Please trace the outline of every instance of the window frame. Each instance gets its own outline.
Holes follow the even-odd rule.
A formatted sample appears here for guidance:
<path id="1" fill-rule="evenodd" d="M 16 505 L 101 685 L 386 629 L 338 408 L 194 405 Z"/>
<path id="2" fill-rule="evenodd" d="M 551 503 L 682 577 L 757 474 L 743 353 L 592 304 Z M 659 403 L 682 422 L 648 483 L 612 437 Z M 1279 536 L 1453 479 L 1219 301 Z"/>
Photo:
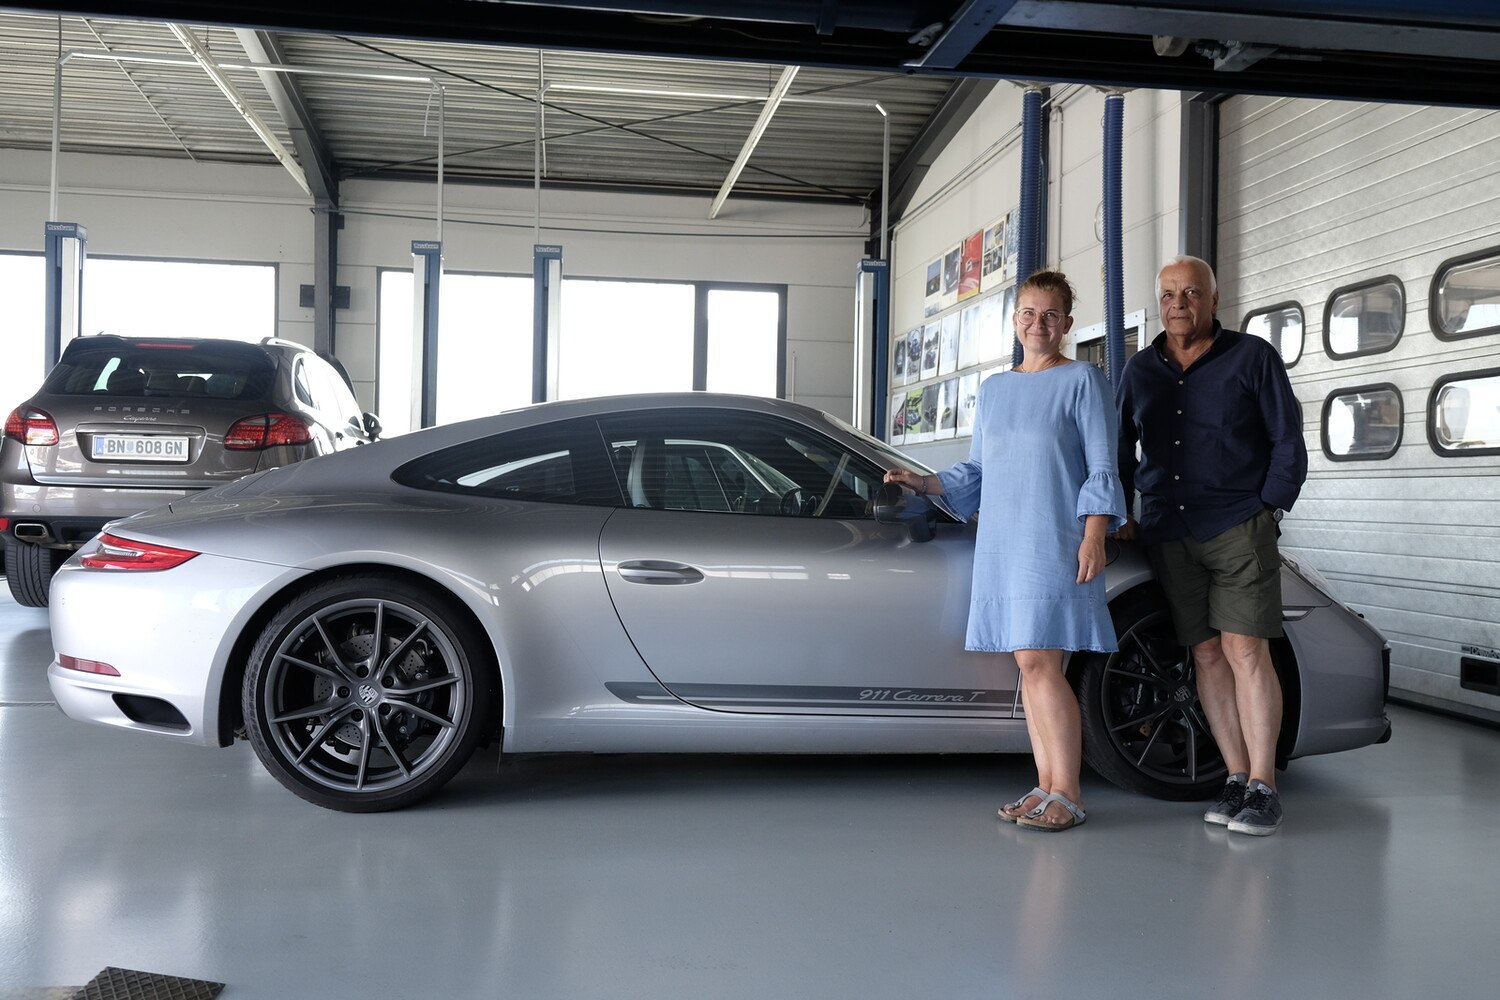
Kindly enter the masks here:
<path id="1" fill-rule="evenodd" d="M 404 487 L 422 492 L 502 503 L 533 503 L 563 506 L 617 509 L 628 505 L 619 491 L 619 485 L 595 416 L 581 416 L 558 421 L 547 421 L 509 429 L 467 440 L 416 457 L 398 466 L 391 474 L 392 481 Z M 432 465 L 440 465 L 471 450 L 480 451 L 486 443 L 499 438 L 525 439 L 539 435 L 552 435 L 564 442 L 572 457 L 574 482 L 599 483 L 602 496 L 595 502 L 576 498 L 567 500 L 504 495 L 478 487 L 457 486 L 457 476 L 450 485 L 430 480 L 418 482 Z M 610 497 L 603 497 L 604 488 L 614 491 Z"/>
<path id="2" fill-rule="evenodd" d="M 1500 376 L 1500 367 L 1445 374 L 1435 381 L 1429 392 L 1426 405 L 1425 425 L 1430 449 L 1439 457 L 1445 459 L 1500 455 L 1500 444 L 1495 447 L 1458 450 L 1444 449 L 1439 445 L 1435 427 L 1436 419 L 1435 405 L 1439 392 L 1447 385 L 1455 382 Z"/>
<path id="3" fill-rule="evenodd" d="M 1406 411 L 1404 397 L 1399 387 L 1389 382 L 1383 382 L 1341 387 L 1330 392 L 1325 398 L 1322 408 L 1319 431 L 1322 451 L 1331 462 L 1359 462 L 1382 461 L 1389 459 L 1395 455 L 1403 442 Z M 1400 411 L 1397 423 L 1397 432 L 1395 440 L 1388 451 L 1380 454 L 1337 455 L 1331 450 L 1328 432 L 1328 418 L 1335 399 L 1362 392 L 1372 392 L 1378 390 L 1389 390 L 1395 394 Z"/>
<path id="4" fill-rule="evenodd" d="M 642 426 L 650 427 L 655 421 L 669 421 L 675 425 L 687 417 L 689 423 L 677 436 L 725 448 L 755 461 L 765 461 L 759 456 L 714 436 L 696 433 L 699 425 L 691 418 L 736 420 L 741 423 L 762 422 L 774 428 L 777 435 L 799 437 L 857 462 L 858 466 L 842 474 L 855 475 L 865 471 L 877 488 L 883 473 L 879 463 L 817 428 L 779 414 L 709 405 L 694 405 L 682 407 L 647 406 L 639 409 L 616 410 L 595 416 L 598 437 L 626 508 L 668 514 L 707 514 L 734 517 L 781 517 L 804 518 L 808 515 L 674 507 L 638 507 L 631 502 L 629 483 L 619 480 L 619 469 L 609 459 L 612 439 L 618 436 L 610 425 L 618 422 L 637 421 L 632 431 L 638 434 Z M 845 517 L 820 513 L 811 517 L 816 520 L 865 522 L 874 520 L 873 507 L 867 516 Z M 790 479 L 785 470 L 766 463 L 777 474 Z M 802 459 L 812 465 L 818 464 L 805 454 Z M 802 451 L 788 442 L 788 447 Z M 825 508 L 829 497 L 823 496 Z"/>
<path id="5" fill-rule="evenodd" d="M 1474 261 L 1492 258 L 1500 265 L 1500 246 L 1492 246 L 1481 250 L 1450 258 L 1441 262 L 1435 270 L 1429 286 L 1429 301 L 1428 308 L 1429 328 L 1436 339 L 1447 342 L 1453 342 L 1500 333 L 1500 323 L 1463 333 L 1451 334 L 1443 332 L 1439 304 L 1439 287 L 1447 272 Z"/>
<path id="6" fill-rule="evenodd" d="M 1338 360 L 1377 355 L 1394 350 L 1404 336 L 1409 301 L 1403 281 L 1393 273 L 1337 287 L 1332 290 L 1326 299 L 1323 314 L 1323 343 L 1325 352 L 1330 359 Z M 1349 293 L 1377 287 L 1386 284 L 1395 285 L 1401 299 L 1401 309 L 1399 315 L 1399 323 L 1395 336 L 1387 346 L 1342 353 L 1335 351 L 1331 343 L 1331 316 L 1334 302 Z"/>
<path id="7" fill-rule="evenodd" d="M 1302 340 L 1296 360 L 1288 362 L 1278 348 L 1278 354 L 1281 358 L 1286 369 L 1291 370 L 1306 356 L 1307 322 L 1306 311 L 1300 302 L 1292 299 L 1249 311 L 1244 314 L 1238 330 L 1248 336 L 1256 336 L 1248 331 L 1251 320 L 1259 316 L 1267 315 L 1294 307 L 1302 319 Z"/>

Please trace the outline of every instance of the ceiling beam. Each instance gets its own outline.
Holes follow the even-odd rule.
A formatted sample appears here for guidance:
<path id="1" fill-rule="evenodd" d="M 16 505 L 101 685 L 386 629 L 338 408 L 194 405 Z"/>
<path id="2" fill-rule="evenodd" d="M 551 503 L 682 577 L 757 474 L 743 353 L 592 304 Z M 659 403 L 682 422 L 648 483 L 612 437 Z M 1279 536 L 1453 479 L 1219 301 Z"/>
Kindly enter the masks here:
<path id="1" fill-rule="evenodd" d="M 709 220 L 716 218 L 752 154 L 786 96 L 798 72 L 798 66 L 786 66 L 778 81 L 767 98 L 757 119 L 712 203 L 708 215 Z"/>
<path id="2" fill-rule="evenodd" d="M 311 197 L 312 191 L 304 172 L 291 151 L 287 149 L 262 118 L 245 101 L 235 86 L 215 63 L 205 47 L 188 27 L 170 22 L 167 27 L 178 39 L 269 149 L 276 158 L 287 170 L 301 189 Z"/>
<path id="3" fill-rule="evenodd" d="M 1059 4 L 1022 0 L 955 67 L 937 71 L 907 67 L 948 23 L 957 0 L 861 0 L 828 6 L 821 0 L 753 0 L 733 6 L 698 0 L 568 0 L 524 3 L 481 3 L 474 0 L 424 0 L 419 19 L 402 6 L 266 2 L 206 3 L 187 0 L 131 0 L 133 18 L 502 45 L 718 59 L 889 72 L 925 72 L 1037 82 L 1500 108 L 1500 4 L 1489 0 L 1272 0 L 1252 5 L 1239 0 L 1079 0 L 1069 5 L 1077 18 L 1066 30 L 1018 26 L 1023 10 L 1041 11 Z M 1246 31 L 1307 27 L 1333 39 L 1361 34 L 1378 52 L 1288 45 L 1236 71 L 1219 71 L 1213 54 L 1190 49 L 1176 58 L 1155 55 L 1152 36 L 1178 34 L 1144 17 L 1149 9 L 1169 14 L 1245 18 Z M 119 18 L 121 5 L 89 0 L 21 0 L 27 8 L 70 14 L 96 12 Z M 1100 26 L 1112 17 L 1123 18 L 1122 31 Z M 649 13 L 689 15 L 668 22 Z M 1213 41 L 1259 41 L 1241 36 Z"/>
<path id="4" fill-rule="evenodd" d="M 996 80 L 965 78 L 955 82 L 913 138 L 902 157 L 892 168 L 889 208 L 892 218 L 899 219 L 912 201 L 917 190 L 934 160 L 948 145 L 996 86 Z"/>
<path id="5" fill-rule="evenodd" d="M 920 57 L 907 63 L 909 68 L 927 70 L 950 70 L 960 65 L 981 41 L 1016 5 L 1016 0 L 967 0 L 955 14 L 939 37 L 931 43 Z"/>
<path id="6" fill-rule="evenodd" d="M 258 72 L 261 82 L 287 127 L 297 158 L 304 170 L 310 193 L 318 205 L 334 209 L 338 206 L 338 174 L 337 163 L 330 151 L 295 79 L 286 73 Z M 249 29 L 236 29 L 235 34 L 253 63 L 284 65 L 289 63 L 276 33 Z"/>

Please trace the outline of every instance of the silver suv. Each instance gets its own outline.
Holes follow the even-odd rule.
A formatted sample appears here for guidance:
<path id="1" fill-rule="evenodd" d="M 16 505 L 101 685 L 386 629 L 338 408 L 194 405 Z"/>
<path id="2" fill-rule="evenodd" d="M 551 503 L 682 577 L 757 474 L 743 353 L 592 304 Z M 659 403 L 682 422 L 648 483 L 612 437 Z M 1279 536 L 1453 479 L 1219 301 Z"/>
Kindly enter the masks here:
<path id="1" fill-rule="evenodd" d="M 77 547 L 92 537 L 108 522 L 260 470 L 371 442 L 380 433 L 378 420 L 358 407 L 341 364 L 294 343 L 269 338 L 258 344 L 206 339 L 153 339 L 97 336 L 72 340 L 39 391 L 7 416 L 0 452 L 0 530 L 4 535 L 7 581 L 19 604 L 46 607 L 52 574 Z"/>

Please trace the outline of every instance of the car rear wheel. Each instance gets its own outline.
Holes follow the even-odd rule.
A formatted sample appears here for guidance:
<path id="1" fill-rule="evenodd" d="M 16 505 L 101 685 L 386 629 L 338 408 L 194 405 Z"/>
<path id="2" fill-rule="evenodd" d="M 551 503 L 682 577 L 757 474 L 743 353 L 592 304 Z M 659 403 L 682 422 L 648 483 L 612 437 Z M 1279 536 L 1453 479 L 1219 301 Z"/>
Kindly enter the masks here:
<path id="1" fill-rule="evenodd" d="M 1082 716 L 1084 757 L 1098 774 L 1122 788 L 1172 801 L 1208 798 L 1220 788 L 1228 773 L 1201 707 L 1195 685 L 1195 670 L 1189 648 L 1178 641 L 1162 594 L 1150 589 L 1125 595 L 1112 610 L 1119 651 L 1107 654 L 1087 653 L 1075 678 Z"/>
<path id="2" fill-rule="evenodd" d="M 469 759 L 488 724 L 495 676 L 483 634 L 455 609 L 401 579 L 371 576 L 339 578 L 314 586 L 291 600 L 266 626 L 251 654 L 241 696 L 247 732 L 259 759 L 284 786 L 308 801 L 340 811 L 367 812 L 397 809 L 419 801 L 445 785 Z"/>
<path id="3" fill-rule="evenodd" d="M 34 544 L 7 539 L 4 546 L 7 583 L 16 602 L 27 607 L 43 608 L 48 606 L 52 576 L 71 554 L 66 550 L 53 549 Z"/>

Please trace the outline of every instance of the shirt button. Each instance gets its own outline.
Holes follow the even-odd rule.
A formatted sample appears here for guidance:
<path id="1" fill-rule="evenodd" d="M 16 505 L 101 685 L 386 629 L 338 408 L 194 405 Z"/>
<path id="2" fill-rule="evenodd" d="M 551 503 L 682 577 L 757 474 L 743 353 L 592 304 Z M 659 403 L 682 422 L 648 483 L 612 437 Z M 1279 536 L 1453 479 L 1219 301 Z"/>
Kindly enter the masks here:
<path id="1" fill-rule="evenodd" d="M 1180 446 L 1181 442 L 1180 440 L 1176 440 L 1175 442 L 1174 440 L 1174 445 L 1176 445 Z"/>
<path id="2" fill-rule="evenodd" d="M 1180 479 L 1180 475 L 1174 475 L 1174 481 L 1179 481 Z"/>
<path id="3" fill-rule="evenodd" d="M 1176 411 L 1177 415 L 1181 415 L 1183 411 L 1179 409 L 1179 410 Z"/>
<path id="4" fill-rule="evenodd" d="M 1185 509 L 1185 506 L 1179 506 L 1179 510 L 1182 511 L 1186 510 Z"/>
<path id="5" fill-rule="evenodd" d="M 1184 384 L 1184 380 L 1179 380 L 1177 384 L 1180 386 Z"/>

